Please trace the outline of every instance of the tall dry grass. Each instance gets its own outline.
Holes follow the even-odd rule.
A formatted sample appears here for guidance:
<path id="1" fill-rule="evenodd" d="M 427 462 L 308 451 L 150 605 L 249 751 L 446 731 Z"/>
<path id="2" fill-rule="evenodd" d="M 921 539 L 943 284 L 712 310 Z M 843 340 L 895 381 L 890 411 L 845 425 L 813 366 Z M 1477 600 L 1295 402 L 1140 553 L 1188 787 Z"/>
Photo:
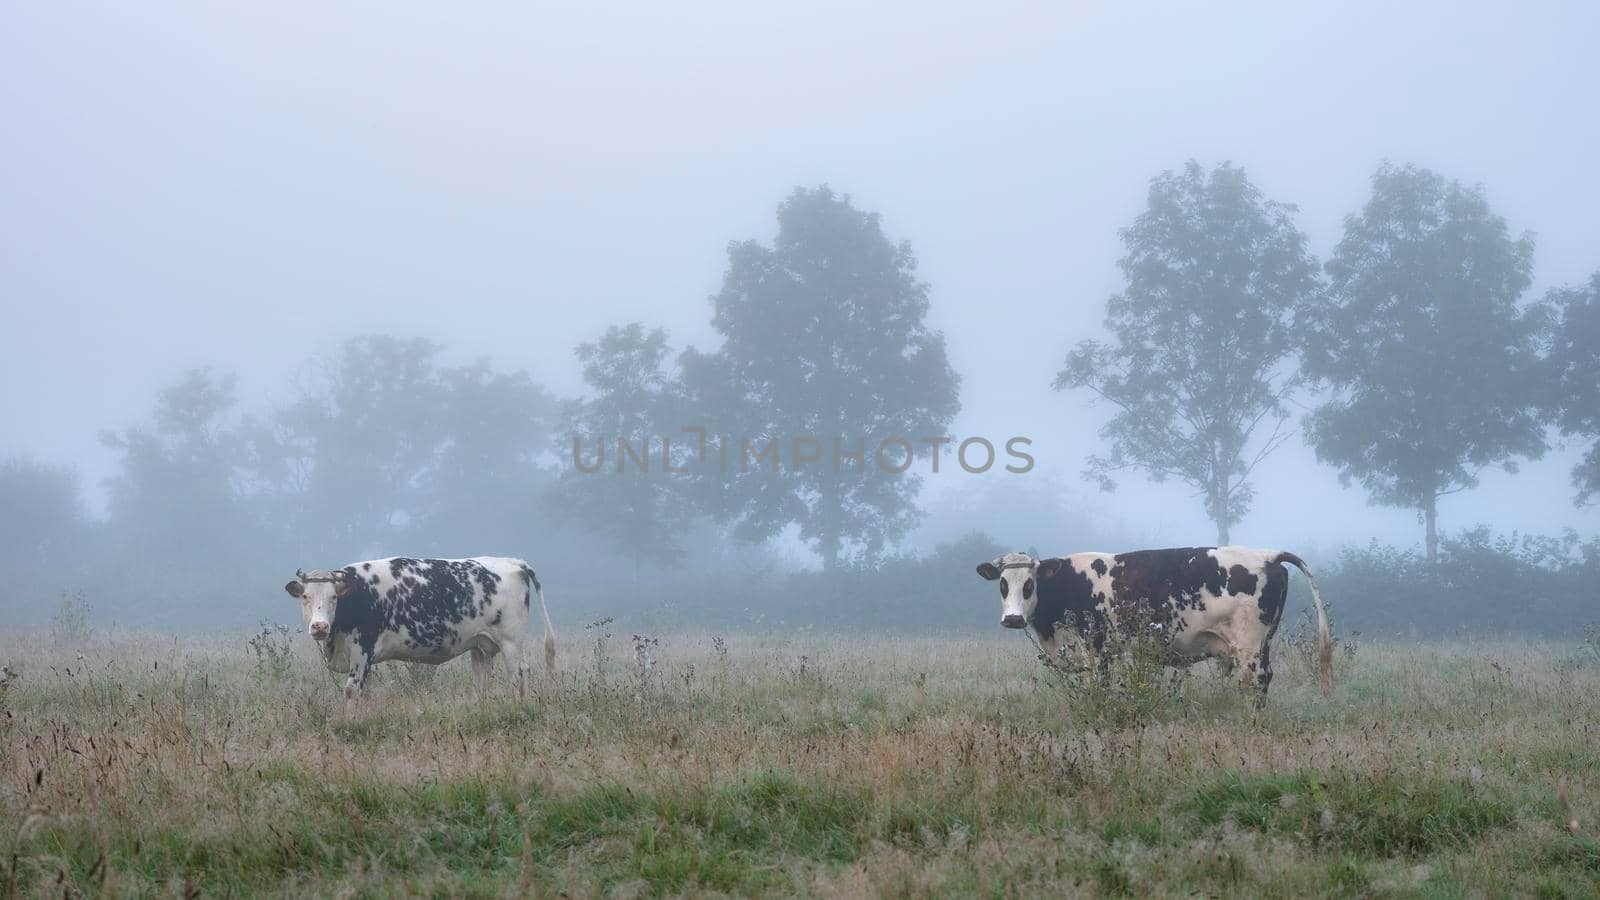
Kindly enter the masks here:
<path id="1" fill-rule="evenodd" d="M 530 895 L 743 894 L 902 895 L 1459 895 L 1593 896 L 1600 878 L 1600 655 L 1583 643 L 1368 644 L 1340 658 L 1333 698 L 1319 698 L 1309 663 L 1280 641 L 1270 703 L 1260 711 L 1218 671 L 1196 666 L 1176 696 L 1164 689 L 1130 704 L 1065 688 L 1019 638 L 889 640 L 818 634 L 632 636 L 608 623 L 568 635 L 557 678 L 520 703 L 502 675 L 490 697 L 476 696 L 465 660 L 435 670 L 381 665 L 370 693 L 352 715 L 303 636 L 248 635 L 216 637 L 126 636 L 53 645 L 46 634 L 0 636 L 0 661 L 16 672 L 0 688 L 0 895 L 153 893 Z"/>

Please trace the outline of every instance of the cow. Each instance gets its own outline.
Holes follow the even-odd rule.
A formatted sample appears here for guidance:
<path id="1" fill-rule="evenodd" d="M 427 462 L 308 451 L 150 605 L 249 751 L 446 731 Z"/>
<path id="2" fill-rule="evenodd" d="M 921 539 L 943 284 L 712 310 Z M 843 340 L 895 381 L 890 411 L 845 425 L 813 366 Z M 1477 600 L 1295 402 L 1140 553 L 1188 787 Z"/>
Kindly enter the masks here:
<path id="1" fill-rule="evenodd" d="M 1090 552 L 1039 560 L 1026 553 L 1008 553 L 976 567 L 979 577 L 998 582 L 1002 601 L 1001 625 L 1013 629 L 1032 628 L 1047 662 L 1057 659 L 1074 635 L 1092 647 L 1103 667 L 1108 628 L 1123 633 L 1140 629 L 1158 636 L 1170 664 L 1185 666 L 1206 658 L 1219 658 L 1227 669 L 1238 669 L 1245 684 L 1257 690 L 1258 703 L 1264 702 L 1272 676 L 1269 649 L 1285 608 L 1288 578 L 1285 562 L 1298 568 L 1308 580 L 1316 611 L 1320 685 L 1324 695 L 1331 690 L 1332 642 L 1323 600 L 1307 565 L 1293 553 L 1233 546 L 1142 550 L 1117 554 Z"/>
<path id="2" fill-rule="evenodd" d="M 361 693 L 373 664 L 391 659 L 439 665 L 470 651 L 480 693 L 487 689 L 495 655 L 503 655 L 514 674 L 520 697 L 525 691 L 529 646 L 528 627 L 532 597 L 538 596 L 544 625 L 544 653 L 547 672 L 554 672 L 555 638 L 538 578 L 527 562 L 516 558 L 426 559 L 394 557 L 353 563 L 336 570 L 297 571 L 296 578 L 285 585 L 286 593 L 299 599 L 308 633 L 317 642 L 327 667 L 335 673 L 348 673 L 344 694 L 351 702 Z"/>

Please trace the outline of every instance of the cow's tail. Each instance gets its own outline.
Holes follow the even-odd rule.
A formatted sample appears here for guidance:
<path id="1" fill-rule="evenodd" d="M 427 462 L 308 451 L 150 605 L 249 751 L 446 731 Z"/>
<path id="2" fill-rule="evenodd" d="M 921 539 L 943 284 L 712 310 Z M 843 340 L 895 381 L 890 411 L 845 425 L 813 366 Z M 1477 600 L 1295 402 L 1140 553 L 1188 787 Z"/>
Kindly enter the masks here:
<path id="1" fill-rule="evenodd" d="M 537 596 L 539 600 L 544 627 L 544 657 L 547 673 L 553 675 L 555 670 L 556 648 L 556 638 L 547 609 L 545 599 L 542 592 L 542 587 L 533 569 L 525 564 L 522 567 L 522 572 L 533 594 Z"/>
<path id="2" fill-rule="evenodd" d="M 1286 551 L 1279 554 L 1274 562 L 1293 564 L 1306 578 L 1311 591 L 1317 618 L 1317 631 L 1319 674 L 1320 687 L 1325 696 L 1331 693 L 1332 685 L 1332 662 L 1333 652 L 1330 626 L 1322 597 L 1312 574 L 1304 561 L 1292 553 Z"/>

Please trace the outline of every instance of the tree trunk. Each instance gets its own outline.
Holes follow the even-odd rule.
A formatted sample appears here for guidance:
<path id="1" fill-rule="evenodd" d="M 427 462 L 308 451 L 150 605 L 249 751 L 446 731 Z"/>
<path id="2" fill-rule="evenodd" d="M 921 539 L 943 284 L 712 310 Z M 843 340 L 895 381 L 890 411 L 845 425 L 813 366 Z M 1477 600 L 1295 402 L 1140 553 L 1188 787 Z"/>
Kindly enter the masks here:
<path id="1" fill-rule="evenodd" d="M 1437 523 L 1437 495 L 1430 493 L 1425 499 L 1422 511 L 1425 519 L 1426 537 L 1426 558 L 1429 563 L 1437 562 L 1438 546 Z"/>
<path id="2" fill-rule="evenodd" d="M 832 573 L 837 570 L 841 541 L 840 533 L 841 503 L 838 485 L 824 477 L 821 498 L 822 529 L 819 538 L 819 553 L 822 558 L 824 572 Z"/>
<path id="3" fill-rule="evenodd" d="M 1209 501 L 1210 513 L 1217 528 L 1217 546 L 1227 546 L 1230 541 L 1230 523 L 1227 518 L 1228 512 L 1227 499 L 1229 492 L 1226 480 L 1214 480 L 1211 489 L 1211 496 Z"/>

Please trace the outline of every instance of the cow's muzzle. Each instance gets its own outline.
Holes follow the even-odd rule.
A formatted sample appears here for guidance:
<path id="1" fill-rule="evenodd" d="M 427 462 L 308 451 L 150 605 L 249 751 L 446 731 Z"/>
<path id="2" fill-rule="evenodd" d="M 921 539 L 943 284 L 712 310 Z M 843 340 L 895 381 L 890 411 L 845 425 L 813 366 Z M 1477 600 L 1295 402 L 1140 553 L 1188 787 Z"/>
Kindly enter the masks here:
<path id="1" fill-rule="evenodd" d="M 1024 628 L 1026 623 L 1024 617 L 1018 614 L 1009 614 L 1002 617 L 1002 625 L 1007 628 L 1014 629 L 1019 629 Z"/>
<path id="2" fill-rule="evenodd" d="M 310 626 L 310 634 L 313 639 L 318 641 L 322 641 L 326 640 L 329 634 L 329 625 L 321 623 L 315 623 Z"/>

